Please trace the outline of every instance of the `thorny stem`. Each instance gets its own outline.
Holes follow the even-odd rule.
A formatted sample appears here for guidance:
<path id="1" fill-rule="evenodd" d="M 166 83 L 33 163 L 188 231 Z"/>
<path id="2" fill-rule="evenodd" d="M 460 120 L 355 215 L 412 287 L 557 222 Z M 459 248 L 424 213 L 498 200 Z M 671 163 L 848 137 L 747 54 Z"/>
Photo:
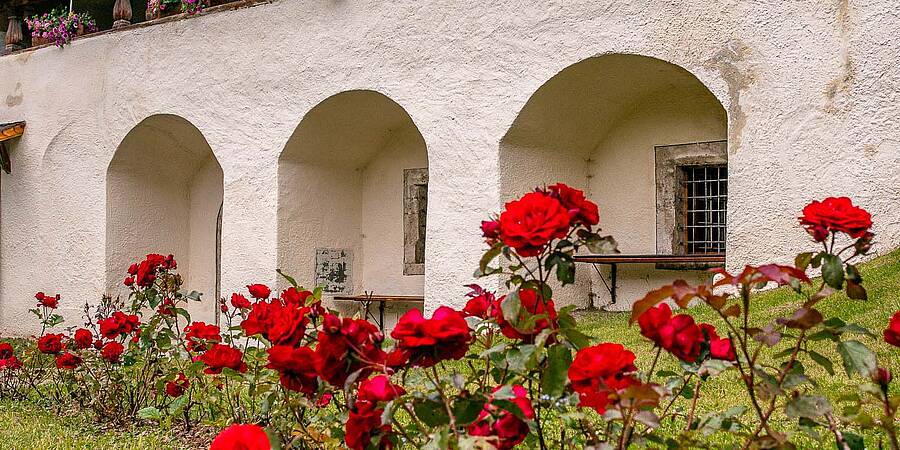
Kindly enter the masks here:
<path id="1" fill-rule="evenodd" d="M 827 419 L 830 431 L 834 434 L 837 444 L 840 450 L 850 450 L 850 448 L 844 437 L 842 432 L 838 429 L 837 424 L 832 414 L 829 413 L 824 415 Z"/>
<path id="2" fill-rule="evenodd" d="M 693 421 L 695 413 L 702 381 L 702 379 L 698 377 L 695 383 L 693 395 L 691 403 L 691 407 L 687 419 L 687 424 L 686 422 L 685 432 L 690 431 Z"/>
<path id="3" fill-rule="evenodd" d="M 435 366 L 431 366 L 432 374 L 434 377 L 433 381 L 448 414 L 450 427 L 458 441 L 459 437 L 459 432 L 456 426 L 456 420 L 451 408 L 449 400 L 445 393 L 441 384 L 440 379 Z"/>

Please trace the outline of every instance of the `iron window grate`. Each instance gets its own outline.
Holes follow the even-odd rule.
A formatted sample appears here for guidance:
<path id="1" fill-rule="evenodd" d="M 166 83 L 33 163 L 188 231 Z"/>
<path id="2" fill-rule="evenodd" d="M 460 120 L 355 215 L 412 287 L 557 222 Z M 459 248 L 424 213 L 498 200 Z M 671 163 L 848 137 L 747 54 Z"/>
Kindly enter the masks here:
<path id="1" fill-rule="evenodd" d="M 727 165 L 710 165 L 708 166 L 690 166 L 682 167 L 684 177 L 685 201 L 685 248 L 687 254 L 725 253 L 726 237 L 727 175 Z"/>

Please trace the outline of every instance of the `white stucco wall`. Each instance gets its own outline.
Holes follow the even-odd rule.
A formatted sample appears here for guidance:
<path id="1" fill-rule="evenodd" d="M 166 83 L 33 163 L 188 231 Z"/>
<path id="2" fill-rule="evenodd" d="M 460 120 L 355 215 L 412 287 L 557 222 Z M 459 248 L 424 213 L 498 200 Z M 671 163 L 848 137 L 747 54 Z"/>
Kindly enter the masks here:
<path id="1" fill-rule="evenodd" d="M 82 39 L 63 49 L 49 48 L 0 58 L 0 121 L 28 120 L 26 135 L 12 146 L 13 174 L 0 174 L 0 324 L 3 333 L 30 333 L 26 311 L 36 290 L 63 292 L 63 314 L 76 319 L 81 301 L 96 298 L 105 288 L 106 168 L 128 131 L 153 114 L 174 114 L 197 126 L 221 165 L 224 181 L 222 290 L 229 293 L 251 282 L 275 283 L 278 258 L 278 159 L 302 117 L 325 98 L 342 91 L 366 88 L 384 94 L 408 112 L 427 145 L 430 176 L 425 294 L 431 309 L 441 304 L 462 306 L 465 287 L 484 247 L 477 232 L 478 222 L 500 208 L 499 145 L 533 93 L 564 68 L 597 55 L 612 53 L 642 54 L 676 64 L 697 77 L 719 100 L 728 114 L 729 168 L 729 267 L 786 257 L 805 245 L 806 237 L 795 227 L 797 213 L 811 198 L 849 194 L 875 215 L 879 252 L 893 247 L 900 237 L 900 144 L 899 73 L 893 68 L 900 55 L 900 16 L 891 1 L 801 0 L 791 2 L 519 1 L 505 0 L 481 4 L 428 1 L 280 2 Z"/>

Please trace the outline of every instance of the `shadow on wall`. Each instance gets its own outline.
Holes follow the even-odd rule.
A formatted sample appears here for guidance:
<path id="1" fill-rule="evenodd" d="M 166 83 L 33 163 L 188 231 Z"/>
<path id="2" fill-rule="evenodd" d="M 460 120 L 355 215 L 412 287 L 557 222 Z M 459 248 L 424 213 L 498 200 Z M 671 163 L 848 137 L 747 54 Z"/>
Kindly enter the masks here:
<path id="1" fill-rule="evenodd" d="M 287 143 L 279 159 L 278 180 L 278 266 L 306 286 L 326 285 L 326 293 L 361 294 L 366 291 L 381 295 L 424 295 L 424 239 L 428 159 L 425 141 L 407 112 L 390 98 L 374 91 L 360 90 L 342 92 L 324 100 L 307 113 Z"/>
<path id="2" fill-rule="evenodd" d="M 685 69 L 658 59 L 638 55 L 610 54 L 588 59 L 569 66 L 549 80 L 531 96 L 500 143 L 501 200 L 505 202 L 539 186 L 561 181 L 583 190 L 600 206 L 603 234 L 612 234 L 618 241 L 623 254 L 657 253 L 655 146 L 722 140 L 726 139 L 727 119 L 723 106 L 701 81 Z M 648 290 L 677 278 L 689 278 L 699 273 L 657 272 L 652 266 L 640 265 L 619 268 L 619 307 L 625 309 Z M 593 294 L 595 306 L 609 302 L 609 296 L 600 279 L 590 266 L 578 267 L 575 285 L 555 290 L 557 303 L 585 306 Z"/>
<path id="3" fill-rule="evenodd" d="M 116 151 L 107 171 L 107 244 L 106 248 L 107 290 L 113 295 L 128 295 L 121 282 L 129 265 L 140 260 L 148 253 L 174 254 L 179 264 L 178 271 L 184 278 L 186 291 L 196 290 L 204 294 L 201 305 L 190 305 L 189 310 L 196 320 L 213 321 L 215 316 L 215 297 L 219 289 L 217 259 L 220 243 L 218 228 L 219 213 L 223 200 L 223 171 L 205 138 L 197 128 L 185 119 L 172 115 L 154 115 L 143 120 L 128 133 Z"/>

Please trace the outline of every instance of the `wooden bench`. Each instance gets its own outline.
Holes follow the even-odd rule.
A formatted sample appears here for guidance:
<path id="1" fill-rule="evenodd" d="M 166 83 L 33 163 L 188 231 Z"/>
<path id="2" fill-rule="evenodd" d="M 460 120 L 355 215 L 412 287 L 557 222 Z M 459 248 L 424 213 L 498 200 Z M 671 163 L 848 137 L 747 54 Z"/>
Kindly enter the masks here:
<path id="1" fill-rule="evenodd" d="M 617 299 L 616 289 L 617 285 L 617 265 L 622 264 L 693 264 L 697 263 L 721 266 L 725 264 L 725 254 L 668 255 L 658 254 L 628 255 L 616 254 L 594 255 L 575 255 L 574 259 L 576 263 L 589 263 L 594 267 L 611 296 L 611 304 L 615 304 Z M 610 266 L 610 283 L 606 281 L 598 267 L 601 264 Z M 594 308 L 592 297 L 588 309 Z"/>
<path id="2" fill-rule="evenodd" d="M 365 310 L 365 316 L 366 320 L 371 319 L 378 325 L 382 332 L 384 332 L 384 312 L 386 303 L 420 302 L 424 302 L 424 296 L 392 295 L 374 295 L 374 293 L 367 293 L 362 295 L 357 295 L 347 296 L 343 295 L 335 296 L 333 300 L 352 301 L 361 303 Z M 377 319 L 371 311 L 370 306 L 377 301 L 379 306 Z"/>

